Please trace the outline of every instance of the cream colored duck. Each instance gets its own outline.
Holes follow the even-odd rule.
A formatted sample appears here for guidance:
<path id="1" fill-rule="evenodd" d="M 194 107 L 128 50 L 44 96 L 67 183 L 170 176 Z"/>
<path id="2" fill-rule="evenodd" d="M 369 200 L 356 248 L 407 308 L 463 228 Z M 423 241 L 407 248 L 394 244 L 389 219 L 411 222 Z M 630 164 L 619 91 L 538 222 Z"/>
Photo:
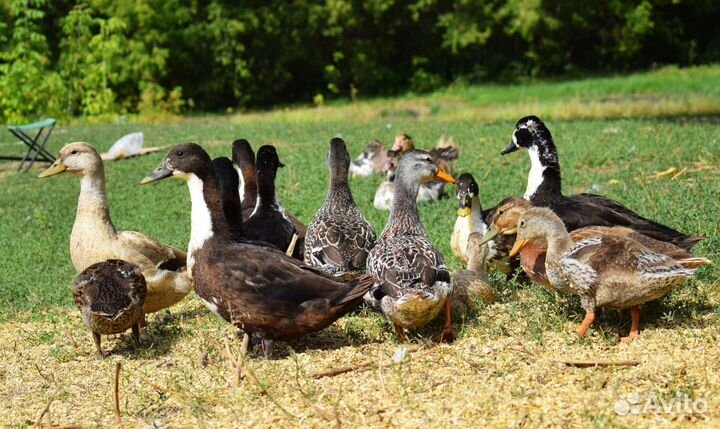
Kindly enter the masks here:
<path id="1" fill-rule="evenodd" d="M 479 187 L 471 173 L 463 173 L 457 179 L 456 185 L 457 189 L 456 195 L 458 200 L 458 204 L 457 217 L 451 238 L 451 248 L 458 259 L 462 264 L 467 265 L 469 259 L 468 244 L 470 235 L 476 232 L 484 235 L 488 229 L 484 218 L 488 212 L 483 212 L 479 197 Z M 494 252 L 494 242 L 489 241 L 485 247 L 486 253 L 490 253 Z"/>
<path id="2" fill-rule="evenodd" d="M 366 261 L 369 253 L 376 241 L 376 234 L 374 228 L 365 218 L 356 205 L 348 181 L 348 171 L 350 164 L 350 157 L 343 140 L 339 138 L 332 138 L 328 158 L 328 165 L 330 172 L 330 183 L 325 201 L 308 226 L 305 241 L 304 263 L 319 268 L 325 272 L 337 276 L 354 273 L 365 273 Z"/>
<path id="3" fill-rule="evenodd" d="M 137 266 L 121 260 L 109 260 L 94 264 L 87 268 L 74 279 L 73 295 L 75 302 L 81 311 L 81 316 L 85 324 L 92 332 L 98 358 L 104 358 L 107 354 L 102 351 L 101 344 L 101 335 L 109 335 L 121 333 L 131 328 L 134 339 L 139 345 L 140 331 L 140 326 L 147 289 L 145 280 Z"/>
<path id="4" fill-rule="evenodd" d="M 66 172 L 80 177 L 80 192 L 75 220 L 70 239 L 70 253 L 73 265 L 78 273 L 95 263 L 111 259 L 120 259 L 138 265 L 147 283 L 147 296 L 143 307 L 144 313 L 152 313 L 175 304 L 184 298 L 192 289 L 191 279 L 185 269 L 186 261 L 186 252 L 164 245 L 141 233 L 129 231 L 118 231 L 113 224 L 109 212 L 106 194 L 104 168 L 103 163 L 97 151 L 87 143 L 78 142 L 69 144 L 62 148 L 56 161 L 38 177 L 48 177 Z"/>
<path id="5" fill-rule="evenodd" d="M 466 315 L 468 311 L 474 309 L 478 300 L 482 301 L 485 304 L 492 304 L 495 300 L 495 293 L 485 271 L 484 266 L 487 251 L 487 247 L 481 243 L 482 236 L 479 232 L 474 232 L 469 235 L 467 250 L 468 260 L 467 269 L 463 269 L 455 271 L 450 274 L 453 291 L 452 296 L 452 306 L 454 314 Z"/>
<path id="6" fill-rule="evenodd" d="M 640 305 L 663 296 L 695 273 L 696 257 L 690 260 L 678 259 L 653 251 L 639 242 L 626 237 L 605 236 L 588 238 L 574 244 L 562 221 L 551 209 L 534 207 L 525 212 L 517 223 L 517 238 L 510 255 L 516 255 L 530 240 L 545 239 L 548 244 L 545 264 L 548 279 L 555 288 L 579 295 L 586 314 L 577 334 L 584 336 L 595 319 L 596 308 L 631 309 L 631 326 L 629 335 L 620 339 L 627 342 L 638 336 L 640 321 Z"/>
<path id="7" fill-rule="evenodd" d="M 451 288 L 450 277 L 442 255 L 432 244 L 418 214 L 416 198 L 421 183 L 433 180 L 443 180 L 453 184 L 454 179 L 438 168 L 428 152 L 412 150 L 400 159 L 395 178 L 396 190 L 392 208 L 388 222 L 376 245 L 371 251 L 367 261 L 368 272 L 376 277 L 377 283 L 364 297 L 367 304 L 384 314 L 394 325 L 400 341 L 407 341 L 403 329 L 422 327 L 435 318 L 444 307 L 446 318 L 442 333 L 436 337 L 436 341 L 454 341 L 456 333 L 451 320 Z"/>

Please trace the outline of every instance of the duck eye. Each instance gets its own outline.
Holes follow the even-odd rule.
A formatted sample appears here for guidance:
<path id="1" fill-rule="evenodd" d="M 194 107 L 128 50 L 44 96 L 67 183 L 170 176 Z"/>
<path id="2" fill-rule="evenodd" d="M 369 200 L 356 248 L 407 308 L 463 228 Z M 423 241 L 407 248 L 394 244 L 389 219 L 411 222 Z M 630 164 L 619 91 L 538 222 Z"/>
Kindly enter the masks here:
<path id="1" fill-rule="evenodd" d="M 77 154 L 77 149 L 76 151 L 75 149 L 71 151 L 71 153 L 72 155 Z"/>
<path id="2" fill-rule="evenodd" d="M 183 154 L 183 151 L 177 151 L 176 154 L 176 156 L 180 156 L 179 157 L 183 156 L 184 152 Z"/>
<path id="3" fill-rule="evenodd" d="M 526 223 L 526 221 L 525 220 L 521 220 L 519 223 L 520 228 L 521 227 L 525 227 Z"/>

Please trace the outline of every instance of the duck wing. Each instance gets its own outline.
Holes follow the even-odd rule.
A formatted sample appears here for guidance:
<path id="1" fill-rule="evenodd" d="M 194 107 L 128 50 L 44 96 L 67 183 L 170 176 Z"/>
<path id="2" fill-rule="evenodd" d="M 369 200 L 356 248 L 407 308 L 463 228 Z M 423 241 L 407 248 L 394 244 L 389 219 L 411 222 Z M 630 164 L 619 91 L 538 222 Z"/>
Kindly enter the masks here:
<path id="1" fill-rule="evenodd" d="M 566 228 L 570 231 L 587 226 L 623 226 L 634 230 L 646 236 L 662 241 L 670 242 L 686 250 L 698 243 L 703 238 L 690 236 L 682 233 L 667 226 L 641 216 L 618 202 L 600 195 L 585 193 L 566 197 L 550 206 L 566 224 Z"/>
<path id="2" fill-rule="evenodd" d="M 130 255 L 121 255 L 121 258 L 129 261 L 138 264 L 143 272 L 151 265 L 157 268 L 172 271 L 176 271 L 186 266 L 187 254 L 183 251 L 173 247 L 165 245 L 141 233 L 132 231 L 120 231 L 118 234 L 118 240 L 120 248 L 125 253 L 133 253 Z M 139 256 L 147 261 L 136 261 Z"/>

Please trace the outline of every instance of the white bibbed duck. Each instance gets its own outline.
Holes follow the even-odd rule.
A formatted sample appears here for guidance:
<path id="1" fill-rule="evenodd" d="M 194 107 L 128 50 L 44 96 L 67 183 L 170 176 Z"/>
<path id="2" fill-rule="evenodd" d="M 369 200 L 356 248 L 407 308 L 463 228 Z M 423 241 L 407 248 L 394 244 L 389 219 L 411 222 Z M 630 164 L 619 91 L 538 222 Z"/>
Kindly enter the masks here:
<path id="1" fill-rule="evenodd" d="M 206 152 L 197 144 L 189 143 L 173 147 L 158 167 L 141 183 L 148 183 L 170 177 L 178 178 L 187 182 L 191 197 L 191 232 L 188 255 L 188 268 L 194 280 L 196 294 L 209 309 L 248 334 L 254 334 L 262 338 L 266 356 L 270 354 L 272 340 L 290 340 L 321 330 L 346 313 L 356 308 L 374 282 L 372 276 L 363 276 L 350 282 L 342 282 L 275 249 L 233 240 L 224 215 L 212 162 Z"/>
<path id="2" fill-rule="evenodd" d="M 550 132 L 543 122 L 535 116 L 527 116 L 518 121 L 512 136 L 512 142 L 501 152 L 502 156 L 522 148 L 527 149 L 531 162 L 531 168 L 528 177 L 528 183 L 524 198 L 529 200 L 534 206 L 549 207 L 562 219 L 569 231 L 586 226 L 622 226 L 630 228 L 655 239 L 669 242 L 688 250 L 703 238 L 684 234 L 669 227 L 643 217 L 617 202 L 600 195 L 586 193 L 570 196 L 564 196 L 561 191 L 561 176 L 557 151 Z"/>
<path id="3" fill-rule="evenodd" d="M 394 325 L 400 341 L 406 341 L 403 329 L 422 327 L 435 318 L 444 307 L 446 318 L 442 333 L 436 337 L 436 341 L 454 341 L 456 333 L 451 320 L 451 288 L 450 277 L 442 255 L 432 244 L 418 214 L 416 198 L 420 184 L 433 180 L 442 180 L 454 184 L 454 179 L 439 168 L 427 151 L 410 151 L 402 157 L 397 168 L 395 180 L 396 190 L 392 208 L 388 222 L 377 243 L 370 253 L 367 263 L 368 271 L 377 278 L 378 284 L 364 296 L 366 303 L 384 314 Z"/>
<path id="4" fill-rule="evenodd" d="M 308 226 L 305 242 L 304 262 L 335 276 L 354 273 L 364 273 L 369 252 L 375 244 L 376 236 L 374 228 L 365 218 L 356 205 L 348 181 L 348 171 L 350 163 L 350 158 L 343 139 L 333 138 L 330 143 L 330 149 L 328 155 L 328 167 L 330 171 L 330 181 L 325 201 Z"/>
<path id="5" fill-rule="evenodd" d="M 490 211 L 483 211 L 479 198 L 479 187 L 471 173 L 463 173 L 457 178 L 456 187 L 456 195 L 458 202 L 457 217 L 451 239 L 451 247 L 455 255 L 464 265 L 468 265 L 468 244 L 470 234 L 476 232 L 482 235 L 486 233 L 488 228 L 485 222 L 485 218 Z M 489 259 L 494 243 L 488 242 L 485 247 L 484 255 L 479 259 Z"/>

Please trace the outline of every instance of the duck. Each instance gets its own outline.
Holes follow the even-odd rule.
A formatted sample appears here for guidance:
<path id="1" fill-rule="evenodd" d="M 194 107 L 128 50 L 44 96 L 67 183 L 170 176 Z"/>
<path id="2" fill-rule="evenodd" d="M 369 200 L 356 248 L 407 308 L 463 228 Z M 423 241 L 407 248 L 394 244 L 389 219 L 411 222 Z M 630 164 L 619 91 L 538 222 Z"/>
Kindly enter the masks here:
<path id="1" fill-rule="evenodd" d="M 452 138 L 441 136 L 436 146 L 428 151 L 440 168 L 449 173 L 453 171 L 451 163 L 459 158 L 459 149 L 455 144 Z M 399 153 L 400 156 L 415 149 L 414 139 L 406 133 L 402 132 L 395 137 L 391 150 Z"/>
<path id="2" fill-rule="evenodd" d="M 108 205 L 103 161 L 94 147 L 84 142 L 74 142 L 63 147 L 54 163 L 39 175 L 40 179 L 66 173 L 80 177 L 80 191 L 75 219 L 70 238 L 70 256 L 77 274 L 96 263 L 111 259 L 120 259 L 139 266 L 147 284 L 147 294 L 143 308 L 145 314 L 156 312 L 181 301 L 192 289 L 192 281 L 185 268 L 187 255 L 184 251 L 163 244 L 144 234 L 138 232 L 117 230 L 112 221 Z"/>
<path id="3" fill-rule="evenodd" d="M 450 242 L 452 251 L 458 260 L 464 265 L 468 265 L 468 243 L 470 234 L 477 232 L 482 235 L 486 233 L 488 228 L 485 222 L 485 218 L 491 210 L 483 211 L 479 197 L 479 187 L 471 173 L 463 173 L 456 178 L 456 194 L 458 201 L 457 218 L 454 227 Z M 488 241 L 489 251 L 494 251 L 493 246 L 494 242 Z"/>
<path id="4" fill-rule="evenodd" d="M 249 143 L 246 139 L 238 139 L 233 142 L 232 147 L 232 158 L 233 164 L 240 178 L 239 190 L 242 207 L 242 216 L 245 221 L 249 220 L 255 210 L 257 203 L 258 187 L 259 189 L 257 174 L 255 155 Z M 282 207 L 284 214 L 290 221 L 295 229 L 297 235 L 296 250 L 292 249 L 297 258 L 302 258 L 304 251 L 304 240 L 307 227 L 296 216 Z"/>
<path id="5" fill-rule="evenodd" d="M 233 162 L 228 157 L 218 157 L 212 160 L 217 181 L 222 203 L 224 214 L 230 230 L 230 234 L 233 239 L 237 241 L 244 239 L 242 224 L 243 224 L 243 209 L 240 194 L 237 190 L 240 186 L 239 176 L 235 169 Z"/>
<path id="6" fill-rule="evenodd" d="M 146 281 L 138 266 L 122 260 L 112 259 L 96 263 L 83 270 L 73 281 L 73 299 L 80 310 L 83 322 L 92 333 L 96 348 L 96 356 L 101 359 L 109 355 L 101 348 L 101 335 L 109 335 L 121 333 L 131 329 L 135 342 L 139 346 L 140 336 L 140 323 L 143 313 L 143 307 L 147 292 Z"/>
<path id="7" fill-rule="evenodd" d="M 491 283 L 484 268 L 485 260 L 487 256 L 487 246 L 484 246 L 481 242 L 483 235 L 478 232 L 474 232 L 469 235 L 467 249 L 468 261 L 466 269 L 461 269 L 451 272 L 450 275 L 452 286 L 452 314 L 465 318 L 469 312 L 476 309 L 476 305 L 478 301 L 482 301 L 486 306 L 495 302 L 495 294 Z"/>
<path id="8" fill-rule="evenodd" d="M 349 169 L 350 174 L 354 177 L 369 177 L 374 174 L 383 174 L 383 169 L 387 161 L 387 150 L 383 143 L 378 140 L 370 140 L 365 146 L 361 154 L 356 157 L 351 163 Z"/>
<path id="9" fill-rule="evenodd" d="M 285 167 L 280 161 L 276 149 L 271 145 L 264 145 L 259 148 L 256 160 L 257 187 L 258 191 L 255 209 L 249 218 L 244 221 L 243 228 L 246 239 L 267 242 L 282 250 L 288 249 L 297 231 L 277 197 L 275 186 L 275 179 L 278 168 Z M 297 245 L 292 252 L 294 258 L 302 260 L 303 256 L 303 249 Z"/>
<path id="10" fill-rule="evenodd" d="M 386 171 L 386 178 L 378 187 L 374 196 L 373 204 L 376 209 L 385 211 L 391 209 L 393 202 L 395 190 L 395 171 L 401 156 L 400 152 L 391 150 L 387 152 L 387 161 L 384 168 Z M 421 184 L 417 194 L 416 200 L 420 203 L 438 200 L 445 196 L 444 188 L 445 182 L 433 180 L 429 182 Z"/>
<path id="11" fill-rule="evenodd" d="M 454 341 L 456 333 L 451 316 L 451 297 L 452 287 L 449 274 L 442 255 L 433 245 L 419 217 L 416 198 L 421 183 L 433 180 L 441 180 L 454 184 L 454 179 L 438 167 L 429 153 L 425 151 L 415 150 L 407 153 L 400 159 L 395 178 L 396 190 L 392 208 L 388 221 L 374 248 L 370 252 L 367 262 L 368 273 L 374 275 L 377 282 L 364 298 L 369 306 L 385 315 L 394 325 L 399 342 L 408 341 L 403 330 L 422 327 L 431 321 L 444 309 L 445 321 L 442 332 L 434 340 L 449 342 Z"/>
<path id="12" fill-rule="evenodd" d="M 572 241 L 577 242 L 594 237 L 612 236 L 628 238 L 638 242 L 654 252 L 676 259 L 683 259 L 687 267 L 695 256 L 688 251 L 671 243 L 654 239 L 629 228 L 620 227 L 590 226 L 574 230 L 569 232 Z M 513 197 L 505 200 L 499 205 L 489 219 L 490 227 L 481 242 L 491 239 L 499 234 L 515 240 L 516 226 L 521 216 L 532 207 L 531 203 L 523 198 Z M 534 240 L 523 247 L 518 255 L 521 267 L 532 282 L 547 288 L 552 288 L 545 271 L 545 260 L 548 243 L 543 240 Z M 697 267 L 709 262 L 706 258 L 695 258 Z"/>
<path id="13" fill-rule="evenodd" d="M 232 239 L 224 214 L 212 162 L 206 151 L 194 142 L 173 146 L 158 167 L 140 182 L 144 184 L 155 182 L 168 178 L 182 179 L 187 183 L 191 198 L 191 230 L 188 255 L 188 269 L 194 280 L 196 294 L 208 309 L 250 336 L 255 335 L 261 339 L 266 358 L 271 355 L 273 342 L 293 340 L 323 329 L 345 314 L 357 308 L 362 302 L 364 294 L 375 284 L 372 276 L 365 275 L 343 282 L 276 249 L 245 242 L 238 242 Z M 262 149 L 257 156 L 263 157 Z M 259 174 L 259 183 L 264 180 Z"/>
<path id="14" fill-rule="evenodd" d="M 365 272 L 368 254 L 376 242 L 376 233 L 374 228 L 366 219 L 356 205 L 348 181 L 348 172 L 351 162 L 344 140 L 334 137 L 330 143 L 327 163 L 330 173 L 328 191 L 324 202 L 311 221 L 306 232 L 304 259 L 305 264 L 316 267 L 327 273 L 337 276 Z"/>
<path id="15" fill-rule="evenodd" d="M 548 281 L 557 289 L 578 295 L 585 313 L 584 319 L 576 333 L 583 338 L 593 322 L 598 308 L 631 309 L 631 325 L 629 334 L 621 339 L 623 343 L 638 337 L 640 324 L 640 305 L 663 296 L 696 273 L 697 258 L 679 259 L 653 251 L 641 243 L 628 237 L 608 236 L 586 238 L 574 243 L 561 218 L 547 207 L 532 207 L 521 216 L 517 224 L 516 240 L 510 255 L 516 255 L 529 242 L 542 238 L 548 242 L 545 264 Z"/>
<path id="16" fill-rule="evenodd" d="M 527 149 L 531 164 L 527 186 L 524 196 L 534 206 L 550 208 L 562 219 L 569 231 L 586 226 L 624 226 L 637 231 L 644 235 L 658 240 L 670 242 L 684 249 L 688 250 L 704 238 L 684 234 L 672 228 L 641 216 L 618 202 L 600 195 L 586 193 L 570 196 L 562 195 L 560 168 L 558 154 L 550 130 L 537 116 L 525 116 L 517 122 L 512 135 L 512 141 L 500 154 L 505 155 L 521 149 Z"/>

